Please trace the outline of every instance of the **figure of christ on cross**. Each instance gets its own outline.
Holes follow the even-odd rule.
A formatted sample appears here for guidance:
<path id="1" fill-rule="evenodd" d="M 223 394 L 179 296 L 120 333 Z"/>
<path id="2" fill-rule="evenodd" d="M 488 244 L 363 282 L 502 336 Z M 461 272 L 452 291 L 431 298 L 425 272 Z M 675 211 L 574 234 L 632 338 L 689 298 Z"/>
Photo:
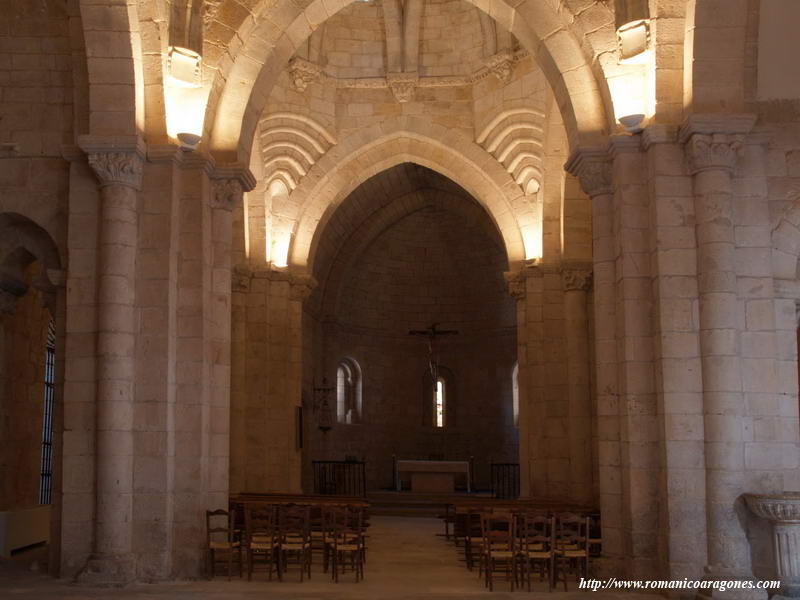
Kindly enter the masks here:
<path id="1" fill-rule="evenodd" d="M 438 367 L 434 353 L 434 345 L 438 336 L 453 335 L 459 334 L 458 330 L 437 329 L 439 323 L 432 323 L 427 329 L 421 330 L 409 330 L 409 335 L 427 336 L 428 340 L 429 358 L 429 365 L 432 381 L 436 384 L 438 377 L 437 367 Z"/>

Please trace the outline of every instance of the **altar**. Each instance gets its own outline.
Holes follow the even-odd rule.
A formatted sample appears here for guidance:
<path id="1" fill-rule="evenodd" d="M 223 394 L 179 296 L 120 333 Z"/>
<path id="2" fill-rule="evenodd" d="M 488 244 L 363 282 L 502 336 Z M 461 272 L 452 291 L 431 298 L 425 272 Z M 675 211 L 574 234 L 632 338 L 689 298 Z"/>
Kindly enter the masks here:
<path id="1" fill-rule="evenodd" d="M 397 460 L 395 467 L 396 471 L 395 476 L 397 491 L 401 491 L 401 472 L 411 475 L 411 490 L 420 493 L 451 493 L 455 491 L 455 479 L 457 475 L 462 474 L 466 477 L 467 491 L 471 493 L 470 465 L 468 461 L 409 460 Z"/>

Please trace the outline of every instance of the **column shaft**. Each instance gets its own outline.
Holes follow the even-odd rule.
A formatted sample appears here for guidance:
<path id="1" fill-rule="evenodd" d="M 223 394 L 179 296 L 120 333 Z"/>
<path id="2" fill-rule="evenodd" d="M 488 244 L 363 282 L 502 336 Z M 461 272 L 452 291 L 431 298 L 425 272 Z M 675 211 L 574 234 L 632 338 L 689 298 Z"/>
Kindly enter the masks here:
<path id="1" fill-rule="evenodd" d="M 711 579 L 725 578 L 752 579 L 749 544 L 737 511 L 737 504 L 744 490 L 745 450 L 743 429 L 745 412 L 741 371 L 732 182 L 732 173 L 743 145 L 744 135 L 702 131 L 703 119 L 696 116 L 682 131 L 693 179 L 696 226 L 700 345 L 703 387 L 704 440 L 706 477 L 707 559 L 707 577 Z M 734 124 L 746 131 L 752 126 L 753 119 L 743 119 Z"/>
<path id="2" fill-rule="evenodd" d="M 135 270 L 138 230 L 138 190 L 141 182 L 142 160 L 137 152 L 114 152 L 90 153 L 89 162 L 101 182 L 100 228 L 98 242 L 97 327 L 97 392 L 96 415 L 96 497 L 93 553 L 80 579 L 101 583 L 125 583 L 135 578 L 135 563 L 132 551 L 133 445 L 133 407 L 135 355 L 134 332 Z"/>
<path id="3" fill-rule="evenodd" d="M 590 284 L 591 271 L 565 270 L 563 274 L 565 287 L 564 298 L 565 333 L 567 352 L 569 414 L 568 427 L 570 458 L 569 492 L 571 501 L 587 505 L 593 502 L 593 479 L 591 439 L 591 405 L 589 363 L 589 347 L 587 301 L 587 290 Z"/>

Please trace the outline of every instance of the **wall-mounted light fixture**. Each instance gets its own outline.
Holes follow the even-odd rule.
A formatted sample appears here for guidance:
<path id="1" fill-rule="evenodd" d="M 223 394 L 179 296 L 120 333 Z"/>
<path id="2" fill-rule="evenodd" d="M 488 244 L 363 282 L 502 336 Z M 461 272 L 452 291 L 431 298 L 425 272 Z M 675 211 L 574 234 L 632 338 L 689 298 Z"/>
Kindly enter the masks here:
<path id="1" fill-rule="evenodd" d="M 641 133 L 643 130 L 642 124 L 645 117 L 645 114 L 630 114 L 632 115 L 621 116 L 618 120 L 623 126 L 626 132 L 633 134 Z"/>
<path id="2" fill-rule="evenodd" d="M 185 151 L 190 152 L 195 150 L 201 140 L 201 136 L 199 135 L 187 132 L 182 132 L 177 134 L 177 138 L 180 144 L 180 148 Z"/>

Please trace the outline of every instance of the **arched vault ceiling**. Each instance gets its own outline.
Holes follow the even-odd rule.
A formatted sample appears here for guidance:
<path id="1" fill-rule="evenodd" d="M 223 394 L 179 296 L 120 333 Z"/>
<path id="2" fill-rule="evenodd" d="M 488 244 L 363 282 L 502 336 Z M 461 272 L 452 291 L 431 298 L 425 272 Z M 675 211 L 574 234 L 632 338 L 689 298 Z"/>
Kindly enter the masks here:
<path id="1" fill-rule="evenodd" d="M 403 163 L 383 171 L 362 183 L 341 203 L 321 233 L 313 273 L 319 284 L 311 299 L 310 306 L 331 310 L 338 293 L 338 289 L 348 269 L 380 234 L 395 223 L 414 212 L 429 207 L 436 207 L 456 213 L 466 222 L 479 229 L 502 252 L 505 246 L 500 235 L 486 211 L 465 190 L 443 175 L 424 167 L 410 163 Z"/>
<path id="2" fill-rule="evenodd" d="M 300 4 L 286 0 L 271 2 L 254 0 L 246 6 L 232 0 L 223 0 L 211 17 L 206 38 L 206 57 L 209 64 L 216 71 L 205 120 L 206 136 L 213 152 L 222 160 L 238 160 L 246 164 L 257 124 L 273 85 L 291 57 L 298 51 L 314 31 L 350 2 L 344 0 L 337 2 L 318 0 Z M 550 0 L 526 0 L 513 6 L 502 0 L 469 0 L 473 5 L 484 11 L 517 38 L 522 46 L 535 58 L 545 73 L 557 99 L 572 144 L 597 144 L 612 124 L 604 78 L 596 73 L 595 50 L 577 24 L 584 18 L 592 18 L 594 34 L 602 28 L 613 30 L 613 14 L 605 3 L 595 2 L 576 16 L 564 4 Z"/>

